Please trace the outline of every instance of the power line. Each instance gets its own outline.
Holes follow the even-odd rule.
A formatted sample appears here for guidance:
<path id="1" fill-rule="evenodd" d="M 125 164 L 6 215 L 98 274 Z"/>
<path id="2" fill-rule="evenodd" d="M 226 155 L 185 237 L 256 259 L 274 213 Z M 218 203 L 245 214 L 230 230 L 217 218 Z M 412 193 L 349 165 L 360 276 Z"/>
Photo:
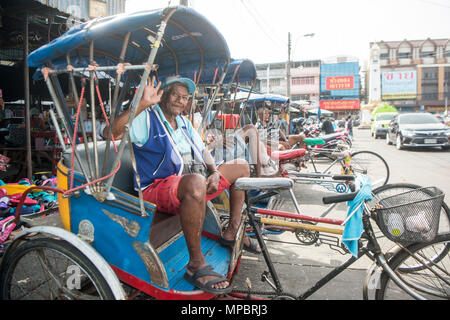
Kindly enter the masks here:
<path id="1" fill-rule="evenodd" d="M 431 4 L 437 6 L 438 6 L 446 8 L 450 8 L 450 6 L 448 5 L 443 4 L 434 2 L 433 1 L 425 0 L 415 0 L 423 3 Z"/>
<path id="2" fill-rule="evenodd" d="M 261 30 L 266 36 L 268 38 L 275 44 L 279 45 L 281 44 L 278 39 L 274 38 L 270 35 L 268 33 L 258 19 L 254 14 L 250 8 L 245 4 L 244 0 L 241 0 L 242 5 L 243 5 L 249 14 L 250 15 Z M 276 48 L 280 50 L 280 52 L 284 52 L 284 50 L 282 50 L 278 47 Z M 283 45 L 284 47 L 284 44 Z"/>
<path id="3" fill-rule="evenodd" d="M 264 24 L 264 25 L 269 26 L 269 31 L 272 31 L 276 29 L 271 24 L 271 23 L 267 21 L 263 15 L 258 11 L 257 6 L 255 6 L 252 0 L 247 0 L 248 4 L 249 3 L 253 10 L 259 18 Z M 283 46 L 287 46 L 287 43 L 279 39 L 276 33 L 272 33 L 278 41 L 281 41 L 278 43 L 285 45 Z"/>

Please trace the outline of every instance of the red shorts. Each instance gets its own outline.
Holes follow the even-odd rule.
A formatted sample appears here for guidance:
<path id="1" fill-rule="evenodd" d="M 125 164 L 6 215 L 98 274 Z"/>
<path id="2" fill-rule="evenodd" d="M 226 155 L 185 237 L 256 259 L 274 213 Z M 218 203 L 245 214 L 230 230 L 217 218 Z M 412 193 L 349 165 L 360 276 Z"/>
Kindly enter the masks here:
<path id="1" fill-rule="evenodd" d="M 177 175 L 173 175 L 163 179 L 157 179 L 148 187 L 143 192 L 143 199 L 156 205 L 158 211 L 178 215 L 181 203 L 177 196 L 179 183 L 183 175 L 179 176 Z M 221 175 L 218 190 L 212 194 L 206 194 L 206 202 L 219 196 L 226 188 L 228 190 L 231 184 Z"/>

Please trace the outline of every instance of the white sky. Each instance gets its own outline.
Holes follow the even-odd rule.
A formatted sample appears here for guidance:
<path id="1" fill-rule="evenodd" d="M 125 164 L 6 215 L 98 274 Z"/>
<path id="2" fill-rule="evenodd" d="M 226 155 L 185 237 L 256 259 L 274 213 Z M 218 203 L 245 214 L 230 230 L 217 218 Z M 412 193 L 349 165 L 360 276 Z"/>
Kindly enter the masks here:
<path id="1" fill-rule="evenodd" d="M 368 59 L 370 42 L 377 41 L 417 40 L 429 38 L 434 39 L 450 38 L 450 0 L 312 0 L 308 1 L 298 0 L 190 0 L 190 5 L 206 17 L 222 33 L 228 44 L 232 58 L 247 58 L 255 63 L 278 62 L 286 61 L 288 54 L 288 32 L 291 32 L 292 46 L 291 60 L 324 59 L 339 55 L 353 56 L 360 59 L 360 63 Z M 170 1 L 172 6 L 179 4 L 179 0 L 126 0 L 126 12 L 166 7 Z M 314 37 L 303 37 L 303 34 L 315 33 Z"/>

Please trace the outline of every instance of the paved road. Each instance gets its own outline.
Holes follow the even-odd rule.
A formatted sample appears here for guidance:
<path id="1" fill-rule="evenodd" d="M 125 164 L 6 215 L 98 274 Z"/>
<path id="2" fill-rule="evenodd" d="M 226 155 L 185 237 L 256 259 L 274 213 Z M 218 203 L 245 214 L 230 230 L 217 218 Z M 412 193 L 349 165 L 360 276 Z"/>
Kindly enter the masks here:
<path id="1" fill-rule="evenodd" d="M 424 186 L 435 186 L 441 188 L 445 194 L 450 195 L 450 183 L 447 182 L 450 175 L 450 152 L 441 150 L 440 148 L 422 148 L 402 150 L 398 150 L 392 145 L 387 145 L 384 139 L 375 139 L 371 137 L 368 130 L 357 130 L 355 134 L 355 147 L 358 149 L 368 149 L 379 153 L 388 162 L 391 172 L 390 183 L 401 182 L 406 182 L 418 184 Z"/>
<path id="2" fill-rule="evenodd" d="M 273 262 L 281 279 L 285 292 L 296 295 L 301 294 L 335 267 L 348 259 L 351 255 L 339 253 L 337 246 L 331 247 L 327 244 L 307 246 L 301 246 L 293 233 L 287 231 L 281 235 L 270 235 L 268 244 Z M 417 150 L 399 151 L 393 146 L 387 146 L 384 140 L 376 140 L 370 137 L 368 130 L 355 130 L 354 148 L 360 150 L 372 150 L 383 156 L 389 165 L 391 173 L 390 183 L 399 182 L 408 182 L 428 186 L 436 186 L 442 189 L 446 194 L 450 196 L 450 185 L 447 180 L 450 175 L 450 152 L 423 149 Z M 361 300 L 364 280 L 367 274 L 366 270 L 372 263 L 366 258 L 362 258 L 309 298 L 316 300 Z M 253 289 L 265 291 L 270 291 L 269 285 L 260 281 L 262 273 L 268 270 L 261 255 L 244 253 L 239 271 L 232 285 L 238 288 L 246 288 L 246 278 L 250 280 Z M 319 216 L 324 210 L 321 199 L 325 194 L 332 194 L 320 186 L 315 185 L 295 184 L 294 192 L 302 213 L 315 216 Z M 347 212 L 346 204 L 340 204 L 330 213 L 329 217 L 344 219 Z M 287 199 L 287 194 L 283 194 L 285 202 L 281 210 L 295 213 L 295 208 Z M 58 215 L 53 215 L 46 220 L 44 224 L 59 225 L 60 221 Z M 340 241 L 338 237 L 327 240 L 336 243 Z M 290 243 L 280 243 L 275 241 L 282 241 Z"/>
<path id="3" fill-rule="evenodd" d="M 398 150 L 392 145 L 386 145 L 385 141 L 380 139 L 376 140 L 370 136 L 369 130 L 356 129 L 353 146 L 356 150 L 372 150 L 383 156 L 390 168 L 390 178 L 389 183 L 405 182 L 418 184 L 424 186 L 435 186 L 440 188 L 450 197 L 450 185 L 447 180 L 450 175 L 450 152 L 437 149 Z M 282 280 L 283 287 L 286 292 L 298 295 L 304 292 L 336 266 L 342 263 L 349 258 L 349 254 L 344 255 L 323 244 L 319 246 L 299 246 L 295 235 L 290 232 L 286 232 L 281 235 L 271 235 L 266 238 L 277 241 L 286 241 L 294 244 L 289 244 L 274 242 L 268 242 L 273 262 Z M 362 300 L 363 283 L 367 274 L 366 270 L 372 262 L 366 258 L 362 258 L 330 282 L 320 290 L 313 294 L 309 299 L 322 300 Z M 245 253 L 243 257 L 239 273 L 233 284 L 241 289 L 248 277 L 251 282 L 253 289 L 269 291 L 270 287 L 265 283 L 260 282 L 261 273 L 268 270 L 262 256 Z M 309 215 L 318 216 L 324 209 L 321 200 L 322 196 L 329 194 L 323 187 L 310 185 L 296 184 L 294 190 L 302 212 Z M 328 216 L 341 219 L 346 216 L 347 208 L 344 204 L 340 204 Z M 285 203 L 281 210 L 295 212 L 294 206 L 290 203 Z"/>

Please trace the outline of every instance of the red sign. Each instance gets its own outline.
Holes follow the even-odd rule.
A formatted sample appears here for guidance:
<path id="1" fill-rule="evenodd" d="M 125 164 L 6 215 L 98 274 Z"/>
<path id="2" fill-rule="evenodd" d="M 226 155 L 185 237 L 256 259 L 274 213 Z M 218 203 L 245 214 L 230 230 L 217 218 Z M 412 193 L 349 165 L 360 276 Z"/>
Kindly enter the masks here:
<path id="1" fill-rule="evenodd" d="M 331 110 L 336 110 L 355 109 L 359 109 L 360 107 L 360 101 L 358 100 L 326 100 L 324 101 L 320 101 L 320 106 L 322 109 Z"/>
<path id="2" fill-rule="evenodd" d="M 223 116 L 225 123 L 225 129 L 228 129 L 233 128 L 231 129 L 237 128 L 239 120 L 239 115 L 235 114 L 232 115 L 228 114 L 224 114 Z M 217 117 L 218 119 L 222 119 L 222 115 L 218 115 Z"/>
<path id="3" fill-rule="evenodd" d="M 354 76 L 339 76 L 335 77 L 326 77 L 326 90 L 339 90 L 354 89 Z"/>

